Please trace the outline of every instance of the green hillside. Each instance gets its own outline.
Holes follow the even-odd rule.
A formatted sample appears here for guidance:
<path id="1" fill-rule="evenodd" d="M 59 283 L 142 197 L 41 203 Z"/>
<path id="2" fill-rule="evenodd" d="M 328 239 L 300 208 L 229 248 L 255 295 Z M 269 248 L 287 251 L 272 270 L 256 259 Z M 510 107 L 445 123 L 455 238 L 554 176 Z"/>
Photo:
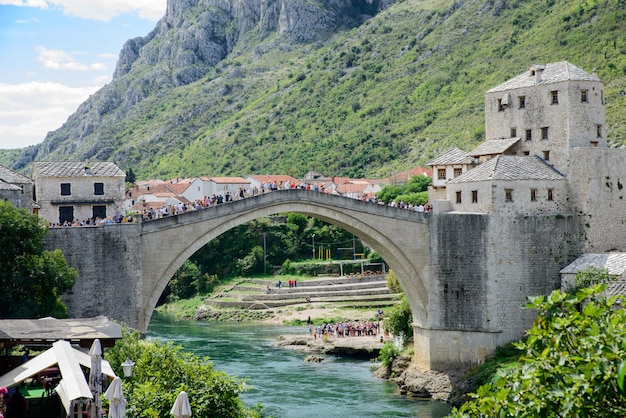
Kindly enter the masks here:
<path id="1" fill-rule="evenodd" d="M 309 44 L 298 44 L 273 35 L 259 40 L 259 31 L 251 30 L 239 41 L 234 52 L 214 66 L 201 80 L 182 86 L 145 82 L 154 68 L 133 67 L 131 72 L 103 88 L 142 96 L 133 106 L 106 113 L 96 120 L 88 118 L 95 108 L 110 106 L 104 94 L 94 96 L 89 106 L 84 103 L 62 128 L 50 134 L 42 146 L 23 155 L 11 166 L 22 170 L 34 159 L 110 159 L 125 169 L 132 167 L 138 178 L 208 175 L 245 175 L 255 173 L 286 173 L 299 177 L 311 169 L 326 174 L 353 176 L 385 176 L 423 163 L 454 145 L 468 151 L 484 139 L 484 91 L 526 70 L 532 64 L 567 60 L 590 73 L 594 67 L 605 83 L 608 137 L 612 147 L 626 145 L 626 0 L 493 0 L 489 1 L 401 0 L 357 27 Z"/>

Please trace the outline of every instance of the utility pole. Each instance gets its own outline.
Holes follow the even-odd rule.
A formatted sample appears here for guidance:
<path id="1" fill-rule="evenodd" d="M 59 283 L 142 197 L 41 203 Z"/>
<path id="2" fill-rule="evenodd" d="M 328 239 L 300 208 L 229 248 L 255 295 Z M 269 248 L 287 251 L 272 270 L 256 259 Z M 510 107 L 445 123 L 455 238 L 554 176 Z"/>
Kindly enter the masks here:
<path id="1" fill-rule="evenodd" d="M 264 231 L 263 236 L 263 242 L 264 260 L 264 275 L 266 275 L 267 274 L 266 269 L 266 234 Z"/>

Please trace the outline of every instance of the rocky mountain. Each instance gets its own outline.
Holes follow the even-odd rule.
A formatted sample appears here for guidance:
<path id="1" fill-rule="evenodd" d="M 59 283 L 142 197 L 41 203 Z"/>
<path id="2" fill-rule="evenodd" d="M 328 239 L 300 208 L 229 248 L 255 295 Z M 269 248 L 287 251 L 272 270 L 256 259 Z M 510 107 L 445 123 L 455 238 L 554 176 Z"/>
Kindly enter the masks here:
<path id="1" fill-rule="evenodd" d="M 626 0 L 334 0 L 168 0 L 166 14 L 148 35 L 125 42 L 112 81 L 84 102 L 60 129 L 50 133 L 42 144 L 24 150 L 7 165 L 22 171 L 34 160 L 111 160 L 143 177 L 213 175 L 245 175 L 253 173 L 286 173 L 299 176 L 310 170 L 336 175 L 367 176 L 385 175 L 423 162 L 453 145 L 468 150 L 484 138 L 483 92 L 535 63 L 567 60 L 590 72 L 594 67 L 606 84 L 609 139 L 612 146 L 624 146 L 625 140 Z"/>

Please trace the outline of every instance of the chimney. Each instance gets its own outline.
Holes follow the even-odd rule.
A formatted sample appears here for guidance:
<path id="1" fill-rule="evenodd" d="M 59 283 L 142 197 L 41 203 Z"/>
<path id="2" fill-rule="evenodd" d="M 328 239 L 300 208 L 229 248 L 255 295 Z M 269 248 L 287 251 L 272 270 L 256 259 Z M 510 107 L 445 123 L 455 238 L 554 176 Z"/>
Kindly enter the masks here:
<path id="1" fill-rule="evenodd" d="M 541 78 L 543 70 L 544 69 L 539 68 L 535 68 L 534 73 L 535 71 L 535 84 L 537 85 L 541 83 L 542 77 Z"/>

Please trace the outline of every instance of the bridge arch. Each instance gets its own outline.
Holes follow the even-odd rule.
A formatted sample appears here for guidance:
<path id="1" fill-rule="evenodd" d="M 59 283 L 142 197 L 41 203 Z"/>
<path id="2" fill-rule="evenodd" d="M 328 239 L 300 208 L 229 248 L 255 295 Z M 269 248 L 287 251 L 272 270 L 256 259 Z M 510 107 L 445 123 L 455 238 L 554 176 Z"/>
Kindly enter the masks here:
<path id="1" fill-rule="evenodd" d="M 427 281 L 429 265 L 429 214 L 419 213 L 312 191 L 294 189 L 267 193 L 262 195 L 185 214 L 142 223 L 141 229 L 142 265 L 141 305 L 139 309 L 138 328 L 145 333 L 156 304 L 167 284 L 181 265 L 203 246 L 230 229 L 253 220 L 279 213 L 292 212 L 308 215 L 340 227 L 354 234 L 378 252 L 396 273 L 412 307 L 414 324 L 425 325 L 428 321 L 428 285 Z"/>

